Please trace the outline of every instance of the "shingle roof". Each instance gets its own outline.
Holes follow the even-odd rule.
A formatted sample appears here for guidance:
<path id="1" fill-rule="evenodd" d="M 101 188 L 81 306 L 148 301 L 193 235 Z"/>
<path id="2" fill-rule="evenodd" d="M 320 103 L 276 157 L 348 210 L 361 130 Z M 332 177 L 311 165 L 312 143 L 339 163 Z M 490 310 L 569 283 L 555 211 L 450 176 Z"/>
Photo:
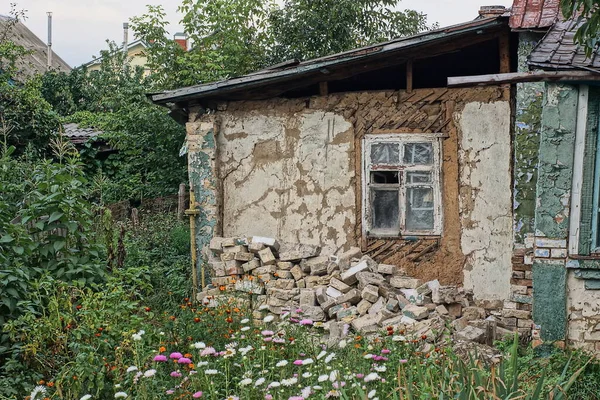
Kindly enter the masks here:
<path id="1" fill-rule="evenodd" d="M 18 76 L 14 77 L 18 80 L 24 80 L 36 74 L 41 74 L 47 71 L 47 45 L 22 23 L 18 21 L 16 23 L 12 17 L 0 15 L 0 32 L 7 28 L 9 24 L 14 23 L 9 29 L 8 39 L 14 43 L 32 51 L 32 53 L 24 57 L 18 64 L 19 72 Z M 72 68 L 53 51 L 52 62 L 52 68 L 66 72 L 70 71 Z"/>
<path id="2" fill-rule="evenodd" d="M 560 0 L 515 0 L 513 4 L 509 24 L 512 29 L 527 29 L 548 28 L 556 21 L 560 10 Z"/>
<path id="3" fill-rule="evenodd" d="M 585 52 L 582 47 L 574 43 L 573 39 L 576 31 L 583 21 L 571 20 L 556 22 L 532 52 L 529 58 L 529 65 L 549 69 L 590 69 L 600 71 L 600 57 L 598 57 L 598 48 L 589 59 L 586 57 Z"/>
<path id="4" fill-rule="evenodd" d="M 69 139 L 73 144 L 79 144 L 84 143 L 91 138 L 95 137 L 103 133 L 102 131 L 99 131 L 92 128 L 81 128 L 78 124 L 74 123 L 70 123 L 63 126 L 64 130 L 63 135 Z"/>

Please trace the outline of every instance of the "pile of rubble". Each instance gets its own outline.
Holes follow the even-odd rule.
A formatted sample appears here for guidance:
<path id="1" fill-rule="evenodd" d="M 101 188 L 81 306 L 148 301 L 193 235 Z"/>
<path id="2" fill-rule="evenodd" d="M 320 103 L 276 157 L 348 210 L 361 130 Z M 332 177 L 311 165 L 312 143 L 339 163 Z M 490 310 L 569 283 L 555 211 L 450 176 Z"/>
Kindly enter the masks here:
<path id="1" fill-rule="evenodd" d="M 479 307 L 473 305 L 472 297 L 460 287 L 440 285 L 437 280 L 426 282 L 407 276 L 404 271 L 393 265 L 379 264 L 355 247 L 335 257 L 320 255 L 320 248 L 316 246 L 284 243 L 271 238 L 258 237 L 246 238 L 226 238 L 214 237 L 210 243 L 211 255 L 209 259 L 211 285 L 198 295 L 198 299 L 208 306 L 218 304 L 218 297 L 232 291 L 252 294 L 252 305 L 257 319 L 264 316 L 260 310 L 279 316 L 285 313 L 323 323 L 332 338 L 338 338 L 346 334 L 348 326 L 363 334 L 368 334 L 391 328 L 396 332 L 404 331 L 433 338 L 441 333 L 448 324 L 453 328 L 456 339 L 482 343 L 494 340 L 498 334 L 511 334 L 507 330 L 497 327 L 495 318 L 484 305 Z"/>

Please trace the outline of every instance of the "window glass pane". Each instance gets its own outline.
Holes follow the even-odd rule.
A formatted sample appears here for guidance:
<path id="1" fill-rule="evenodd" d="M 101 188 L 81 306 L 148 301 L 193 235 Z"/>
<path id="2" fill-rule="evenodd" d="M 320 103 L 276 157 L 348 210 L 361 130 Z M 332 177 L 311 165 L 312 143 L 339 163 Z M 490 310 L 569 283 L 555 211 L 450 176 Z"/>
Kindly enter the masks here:
<path id="1" fill-rule="evenodd" d="M 399 144 L 395 143 L 373 143 L 371 146 L 371 162 L 374 164 L 398 164 L 400 159 Z"/>
<path id="2" fill-rule="evenodd" d="M 406 181 L 408 184 L 429 183 L 432 181 L 432 177 L 431 172 L 425 171 L 407 171 L 407 177 Z"/>
<path id="3" fill-rule="evenodd" d="M 372 229 L 377 230 L 399 230 L 399 194 L 398 190 L 386 190 L 372 189 Z"/>
<path id="4" fill-rule="evenodd" d="M 408 164 L 429 165 L 433 164 L 433 148 L 432 143 L 408 143 L 404 145 L 404 163 Z"/>
<path id="5" fill-rule="evenodd" d="M 399 184 L 399 175 L 398 171 L 371 171 L 371 183 L 388 184 Z"/>
<path id="6" fill-rule="evenodd" d="M 429 187 L 406 188 L 406 230 L 411 231 L 432 230 L 434 227 L 434 210 L 433 189 Z"/>

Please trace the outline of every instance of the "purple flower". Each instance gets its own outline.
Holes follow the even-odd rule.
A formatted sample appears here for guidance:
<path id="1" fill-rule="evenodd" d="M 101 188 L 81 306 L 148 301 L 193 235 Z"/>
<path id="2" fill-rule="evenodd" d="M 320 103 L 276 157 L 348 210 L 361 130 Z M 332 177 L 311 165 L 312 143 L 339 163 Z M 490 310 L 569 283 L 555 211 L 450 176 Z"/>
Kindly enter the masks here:
<path id="1" fill-rule="evenodd" d="M 180 353 L 178 352 L 174 352 L 172 353 L 171 353 L 169 357 L 171 358 L 169 359 L 178 359 L 184 356 Z"/>
<path id="2" fill-rule="evenodd" d="M 313 325 L 313 321 L 310 319 L 303 319 L 299 321 L 300 325 Z"/>
<path id="3" fill-rule="evenodd" d="M 166 362 L 168 360 L 166 356 L 161 354 L 157 355 L 156 355 L 153 360 L 156 362 Z"/>
<path id="4" fill-rule="evenodd" d="M 298 359 L 299 360 L 296 360 L 292 363 L 295 365 L 302 365 L 303 363 L 303 361 Z"/>
<path id="5" fill-rule="evenodd" d="M 212 355 L 216 353 L 216 350 L 212 347 L 206 347 L 200 354 L 201 356 L 205 356 Z"/>
<path id="6" fill-rule="evenodd" d="M 274 332 L 270 330 L 264 330 L 260 333 L 264 336 L 273 336 L 274 334 Z"/>
<path id="7" fill-rule="evenodd" d="M 182 377 L 182 374 L 178 371 L 172 371 L 170 374 L 171 377 L 178 378 Z"/>
<path id="8" fill-rule="evenodd" d="M 190 358 L 182 357 L 178 359 L 178 363 L 181 364 L 190 364 L 191 362 Z"/>
<path id="9" fill-rule="evenodd" d="M 384 349 L 380 352 L 383 354 L 389 354 L 391 351 L 388 349 Z"/>
<path id="10" fill-rule="evenodd" d="M 195 392 L 192 396 L 194 398 L 198 398 L 202 397 L 203 393 L 202 391 L 197 391 L 199 392 Z"/>
<path id="11" fill-rule="evenodd" d="M 360 373 L 357 373 L 356 376 L 357 379 L 361 379 L 364 378 L 364 374 Z"/>

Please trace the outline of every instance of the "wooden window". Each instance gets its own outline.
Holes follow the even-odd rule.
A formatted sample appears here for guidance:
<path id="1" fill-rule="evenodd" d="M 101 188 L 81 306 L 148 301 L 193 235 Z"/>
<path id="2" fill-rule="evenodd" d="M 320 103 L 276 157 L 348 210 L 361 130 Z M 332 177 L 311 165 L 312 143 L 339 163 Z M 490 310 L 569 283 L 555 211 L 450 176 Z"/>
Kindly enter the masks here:
<path id="1" fill-rule="evenodd" d="M 363 141 L 363 223 L 368 237 L 429 236 L 442 234 L 442 214 L 440 184 L 440 134 L 406 134 L 368 135 Z"/>

